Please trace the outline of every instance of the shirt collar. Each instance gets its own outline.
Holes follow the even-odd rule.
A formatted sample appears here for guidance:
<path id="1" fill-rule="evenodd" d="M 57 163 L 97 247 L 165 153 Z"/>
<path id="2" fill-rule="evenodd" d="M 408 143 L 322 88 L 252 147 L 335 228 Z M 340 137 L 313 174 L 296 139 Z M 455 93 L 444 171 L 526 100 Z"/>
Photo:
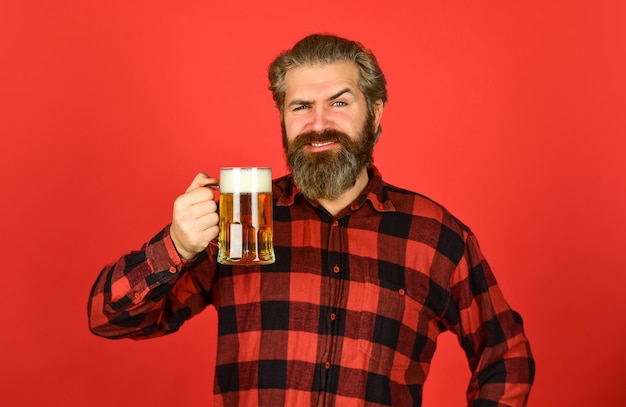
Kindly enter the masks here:
<path id="1" fill-rule="evenodd" d="M 369 179 L 368 183 L 361 193 L 359 197 L 352 202 L 350 209 L 354 211 L 360 208 L 364 203 L 369 201 L 374 209 L 380 212 L 388 212 L 395 211 L 395 207 L 389 199 L 387 192 L 387 187 L 382 178 L 382 174 L 373 164 L 368 170 Z M 291 174 L 279 179 L 275 183 L 275 193 L 278 193 L 277 206 L 291 206 L 298 201 L 305 199 L 294 184 Z M 317 202 L 311 202 L 313 205 L 318 206 Z"/>

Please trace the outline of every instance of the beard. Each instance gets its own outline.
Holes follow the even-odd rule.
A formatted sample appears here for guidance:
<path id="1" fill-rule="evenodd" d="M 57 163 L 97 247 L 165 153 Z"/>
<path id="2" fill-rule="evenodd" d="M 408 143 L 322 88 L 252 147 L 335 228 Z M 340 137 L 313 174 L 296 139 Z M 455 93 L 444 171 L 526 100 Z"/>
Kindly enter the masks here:
<path id="1" fill-rule="evenodd" d="M 373 150 L 377 137 L 373 118 L 369 114 L 365 124 L 355 139 L 342 132 L 328 129 L 322 132 L 313 131 L 301 134 L 291 141 L 287 139 L 286 132 L 283 125 L 283 144 L 288 164 L 295 184 L 303 195 L 310 200 L 316 200 L 320 199 L 335 200 L 339 198 L 343 192 L 354 186 L 358 177 L 364 168 L 370 166 L 373 161 Z M 335 142 L 339 144 L 326 151 L 314 152 L 308 150 L 307 146 L 314 142 Z"/>

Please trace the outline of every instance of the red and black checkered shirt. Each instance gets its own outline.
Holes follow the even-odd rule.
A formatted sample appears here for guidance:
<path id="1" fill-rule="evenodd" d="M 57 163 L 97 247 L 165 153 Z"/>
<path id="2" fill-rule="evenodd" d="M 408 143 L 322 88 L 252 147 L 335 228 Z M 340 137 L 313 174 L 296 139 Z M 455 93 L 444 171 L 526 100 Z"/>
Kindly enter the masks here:
<path id="1" fill-rule="evenodd" d="M 470 406 L 524 406 L 534 377 L 534 363 L 520 316 L 509 307 L 471 231 L 441 206 L 420 195 L 384 183 L 376 168 L 371 168 L 369 184 L 358 199 L 335 217 L 301 197 L 288 176 L 274 181 L 274 231 L 276 263 L 266 266 L 224 266 L 217 263 L 214 244 L 192 262 L 181 261 L 169 236 L 169 226 L 138 251 L 129 253 L 102 271 L 92 290 L 89 306 L 90 327 L 95 334 L 112 338 L 147 338 L 177 331 L 185 321 L 212 303 L 218 312 L 218 347 L 214 388 L 216 406 L 421 406 L 422 392 L 439 334 L 448 329 L 457 335 L 472 370 L 467 396 Z"/>

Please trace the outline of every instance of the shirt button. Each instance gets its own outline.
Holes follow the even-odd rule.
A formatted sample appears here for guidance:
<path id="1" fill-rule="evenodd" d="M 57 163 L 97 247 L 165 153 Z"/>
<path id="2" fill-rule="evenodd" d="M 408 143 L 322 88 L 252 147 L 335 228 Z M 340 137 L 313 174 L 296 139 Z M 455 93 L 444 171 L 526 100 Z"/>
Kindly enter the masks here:
<path id="1" fill-rule="evenodd" d="M 176 267 L 172 266 L 169 268 L 169 272 L 173 274 L 177 272 L 177 271 Z"/>
<path id="2" fill-rule="evenodd" d="M 333 227 L 337 227 L 339 224 L 337 220 L 336 220 L 334 221 L 333 221 L 332 225 Z"/>
<path id="3" fill-rule="evenodd" d="M 333 272 L 335 273 L 339 273 L 340 269 L 341 268 L 337 265 L 336 264 L 333 268 Z"/>
<path id="4" fill-rule="evenodd" d="M 336 315 L 335 313 L 331 313 L 330 316 L 330 318 L 332 321 L 336 320 Z"/>
<path id="5" fill-rule="evenodd" d="M 398 293 L 402 296 L 406 295 L 405 294 L 405 290 L 402 288 L 401 287 L 398 291 Z"/>
<path id="6" fill-rule="evenodd" d="M 329 364 L 331 363 L 327 361 L 325 364 L 325 368 L 328 369 L 329 369 L 331 364 Z"/>
<path id="7" fill-rule="evenodd" d="M 139 292 L 135 292 L 133 296 L 135 301 L 139 301 L 141 298 L 141 294 Z"/>

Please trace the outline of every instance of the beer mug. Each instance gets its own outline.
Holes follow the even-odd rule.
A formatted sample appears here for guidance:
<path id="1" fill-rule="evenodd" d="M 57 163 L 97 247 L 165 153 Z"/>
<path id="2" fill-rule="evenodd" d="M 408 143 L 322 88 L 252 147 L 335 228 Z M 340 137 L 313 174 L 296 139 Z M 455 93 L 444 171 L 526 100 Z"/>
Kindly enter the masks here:
<path id="1" fill-rule="evenodd" d="M 220 176 L 219 221 L 220 229 L 218 242 L 219 246 L 217 261 L 222 264 L 233 265 L 260 265 L 274 263 L 275 257 L 273 245 L 272 168 L 264 167 L 226 167 L 220 169 Z"/>

